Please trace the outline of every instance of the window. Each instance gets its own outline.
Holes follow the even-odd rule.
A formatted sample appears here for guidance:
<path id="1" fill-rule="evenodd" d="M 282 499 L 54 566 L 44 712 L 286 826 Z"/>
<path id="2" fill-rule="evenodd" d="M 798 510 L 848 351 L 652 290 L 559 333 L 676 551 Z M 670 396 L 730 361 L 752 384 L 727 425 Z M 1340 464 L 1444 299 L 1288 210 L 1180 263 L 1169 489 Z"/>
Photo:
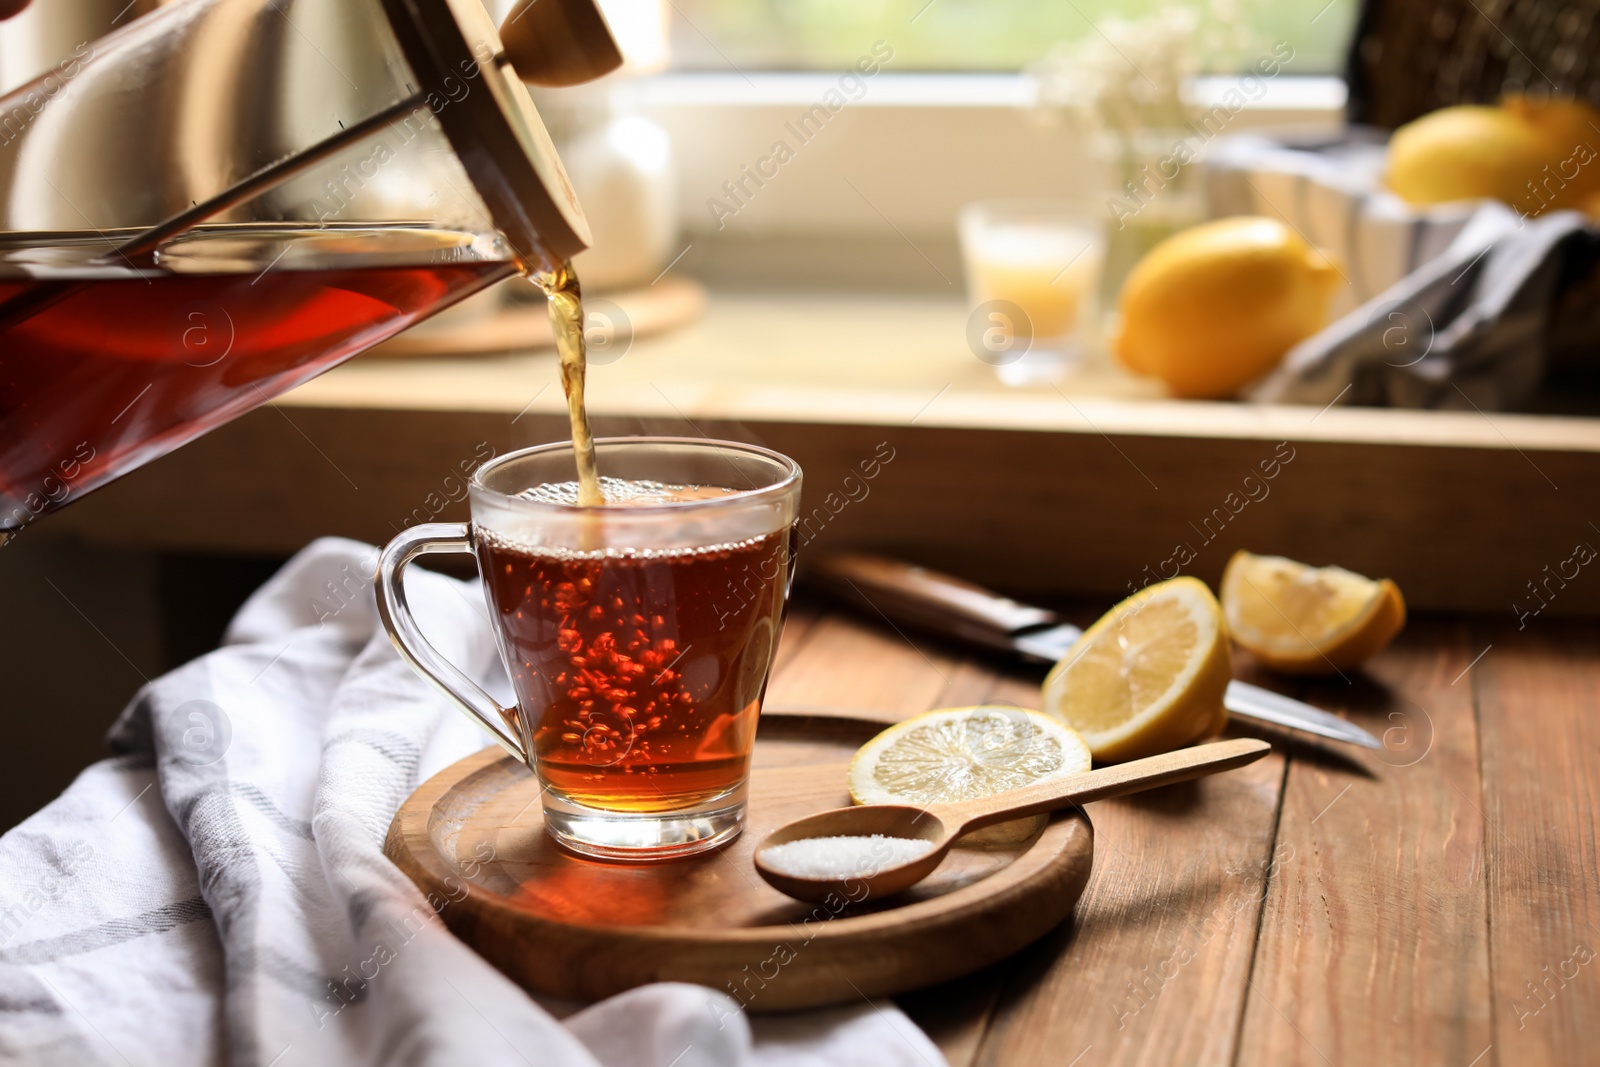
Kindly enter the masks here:
<path id="1" fill-rule="evenodd" d="M 894 70 L 980 71 L 1017 70 L 1037 60 L 1055 44 L 1074 42 L 1094 32 L 1093 24 L 1109 17 L 1140 18 L 1174 5 L 1170 0 L 670 0 L 672 66 L 677 69 L 705 71 L 822 70 L 849 67 L 878 39 L 895 48 Z M 1281 40 L 1295 48 L 1294 75 L 1339 73 L 1357 9 L 1356 0 L 1209 0 L 1189 5 L 1201 12 L 1201 34 L 1218 44 L 1206 57 L 1208 72 L 1221 73 L 1240 68 Z"/>

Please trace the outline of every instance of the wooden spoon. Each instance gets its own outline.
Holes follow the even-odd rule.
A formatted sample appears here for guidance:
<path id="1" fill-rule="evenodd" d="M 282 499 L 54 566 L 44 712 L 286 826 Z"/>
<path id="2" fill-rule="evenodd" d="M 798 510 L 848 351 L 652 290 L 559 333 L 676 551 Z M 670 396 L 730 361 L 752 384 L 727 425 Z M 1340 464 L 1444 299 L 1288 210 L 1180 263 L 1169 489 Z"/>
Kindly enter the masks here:
<path id="1" fill-rule="evenodd" d="M 1259 739 L 1245 738 L 1201 745 L 1023 787 L 997 795 L 964 802 L 926 805 L 864 805 L 830 810 L 789 823 L 768 835 L 755 853 L 755 864 L 762 877 L 776 889 L 799 900 L 822 902 L 832 894 L 856 902 L 900 892 L 926 877 L 936 868 L 959 836 L 992 824 L 1150 789 L 1248 765 L 1267 754 L 1272 746 Z M 788 874 L 769 865 L 765 857 L 771 847 L 807 838 L 874 835 L 932 842 L 932 849 L 917 858 L 895 865 L 871 865 L 861 872 L 813 878 Z"/>

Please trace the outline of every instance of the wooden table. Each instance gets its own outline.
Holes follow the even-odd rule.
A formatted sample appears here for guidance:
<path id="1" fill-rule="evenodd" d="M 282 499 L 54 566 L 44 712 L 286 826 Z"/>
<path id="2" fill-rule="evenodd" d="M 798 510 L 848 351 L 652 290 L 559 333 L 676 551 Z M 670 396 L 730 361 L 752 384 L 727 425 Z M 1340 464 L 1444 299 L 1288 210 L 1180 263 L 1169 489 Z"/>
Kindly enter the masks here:
<path id="1" fill-rule="evenodd" d="M 1022 954 L 966 979 L 904 998 L 901 1003 L 958 1067 L 978 1065 L 1232 1064 L 1484 1066 L 1597 1063 L 1600 1049 L 1600 625 L 1535 619 L 1524 628 L 1444 620 L 1414 620 L 1392 648 L 1346 679 L 1289 684 L 1241 666 L 1239 674 L 1340 711 L 1386 740 L 1383 752 L 1307 743 L 1248 724 L 1239 729 L 1271 738 L 1281 751 L 1242 771 L 1088 808 L 1096 830 L 1095 872 L 1072 920 Z M 803 607 L 791 615 L 766 706 L 845 708 L 893 721 L 930 708 L 999 700 L 1033 707 L 1039 675 L 829 611 Z"/>

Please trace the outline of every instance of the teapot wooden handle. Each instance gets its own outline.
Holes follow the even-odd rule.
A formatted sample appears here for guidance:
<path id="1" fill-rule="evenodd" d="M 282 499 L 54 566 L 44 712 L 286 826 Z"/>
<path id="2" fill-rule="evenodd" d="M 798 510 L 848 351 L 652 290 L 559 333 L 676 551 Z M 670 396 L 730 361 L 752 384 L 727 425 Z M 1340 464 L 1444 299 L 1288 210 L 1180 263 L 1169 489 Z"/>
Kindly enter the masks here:
<path id="1" fill-rule="evenodd" d="M 591 81 L 620 68 L 624 60 L 622 54 L 595 0 L 520 0 L 509 13 L 500 31 L 507 58 L 521 79 L 530 84 L 549 87 L 571 86 Z"/>

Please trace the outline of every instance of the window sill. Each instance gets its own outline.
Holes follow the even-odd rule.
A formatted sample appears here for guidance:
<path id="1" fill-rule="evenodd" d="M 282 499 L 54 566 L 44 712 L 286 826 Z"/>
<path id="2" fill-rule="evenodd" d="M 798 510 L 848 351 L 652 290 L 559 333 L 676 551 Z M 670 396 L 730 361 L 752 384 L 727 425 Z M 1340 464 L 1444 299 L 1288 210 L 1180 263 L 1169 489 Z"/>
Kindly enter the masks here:
<path id="1" fill-rule="evenodd" d="M 671 133 L 677 165 L 677 204 L 684 245 L 694 246 L 680 268 L 721 286 L 775 288 L 789 285 L 944 291 L 959 286 L 954 219 L 963 203 L 988 198 L 1054 198 L 1101 207 L 1106 193 L 1100 168 L 1084 137 L 1064 125 L 1042 122 L 1031 109 L 1034 82 L 1024 75 L 883 73 L 865 81 L 865 91 L 801 139 L 794 127 L 841 79 L 833 73 L 676 73 L 618 85 L 621 105 L 650 115 Z M 1346 88 L 1338 77 L 1282 77 L 1266 80 L 1258 97 L 1229 112 L 1221 133 L 1277 129 L 1322 135 L 1341 126 Z M 1237 78 L 1206 78 L 1197 85 L 1197 96 L 1209 111 L 1240 85 Z M 791 151 L 779 167 L 770 162 L 780 142 Z M 746 175 L 758 166 L 769 175 L 760 181 Z"/>
<path id="2" fill-rule="evenodd" d="M 628 93 L 644 107 L 655 109 L 684 108 L 739 108 L 788 106 L 808 108 L 840 83 L 838 72 L 759 72 L 747 74 L 708 72 L 677 72 L 645 78 L 628 86 Z M 867 81 L 867 92 L 849 106 L 871 108 L 1028 108 L 1037 101 L 1036 83 L 1028 75 L 979 73 L 903 73 L 886 71 Z M 1250 113 L 1311 113 L 1336 118 L 1345 106 L 1347 93 L 1343 79 L 1333 75 L 1313 76 L 1285 76 L 1265 81 L 1265 93 L 1245 106 Z M 1221 103 L 1225 94 L 1240 83 L 1236 76 L 1211 76 L 1198 79 L 1194 87 L 1197 105 L 1208 109 Z"/>

